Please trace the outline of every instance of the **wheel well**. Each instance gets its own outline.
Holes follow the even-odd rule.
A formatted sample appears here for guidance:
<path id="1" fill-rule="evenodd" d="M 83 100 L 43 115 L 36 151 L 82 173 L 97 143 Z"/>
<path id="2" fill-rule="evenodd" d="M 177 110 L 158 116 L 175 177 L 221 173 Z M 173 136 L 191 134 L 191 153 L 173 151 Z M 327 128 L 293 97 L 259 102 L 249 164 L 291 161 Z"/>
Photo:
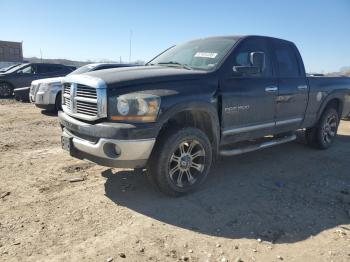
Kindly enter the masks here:
<path id="1" fill-rule="evenodd" d="M 170 128 L 174 126 L 193 127 L 197 128 L 204 132 L 208 137 L 210 141 L 212 144 L 217 142 L 215 132 L 213 127 L 212 120 L 210 114 L 204 111 L 198 110 L 186 110 L 178 113 L 174 115 L 170 118 L 168 120 L 162 127 L 159 134 L 160 134 L 169 128 Z"/>
<path id="2" fill-rule="evenodd" d="M 325 109 L 329 108 L 333 108 L 337 110 L 339 117 L 343 116 L 342 115 L 342 103 L 340 99 L 336 98 L 329 100 L 328 102 L 325 108 Z"/>
<path id="3" fill-rule="evenodd" d="M 11 82 L 4 81 L 0 81 L 0 84 L 7 84 L 11 86 L 13 88 L 14 88 L 13 84 L 9 83 Z"/>

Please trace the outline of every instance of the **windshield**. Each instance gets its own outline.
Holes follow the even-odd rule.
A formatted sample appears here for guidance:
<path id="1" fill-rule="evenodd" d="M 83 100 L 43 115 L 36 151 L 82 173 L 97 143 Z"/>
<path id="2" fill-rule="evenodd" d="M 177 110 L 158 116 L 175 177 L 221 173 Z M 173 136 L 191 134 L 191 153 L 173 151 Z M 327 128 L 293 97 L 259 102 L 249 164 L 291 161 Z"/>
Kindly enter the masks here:
<path id="1" fill-rule="evenodd" d="M 228 38 L 210 38 L 206 39 L 203 39 L 191 41 L 171 48 L 149 62 L 148 65 L 182 66 L 187 68 L 204 70 L 208 71 L 212 70 L 217 67 L 217 66 L 233 46 L 237 40 Z"/>
<path id="2" fill-rule="evenodd" d="M 28 66 L 28 64 L 22 64 L 18 65 L 6 71 L 6 73 L 12 73 L 26 66 Z"/>
<path id="3" fill-rule="evenodd" d="M 3 68 L 0 69 L 0 72 L 5 72 L 13 68 L 18 66 L 20 64 L 15 64 L 17 65 L 13 65 Z"/>
<path id="4" fill-rule="evenodd" d="M 73 75 L 80 74 L 92 71 L 96 66 L 97 65 L 93 65 L 89 64 L 91 65 L 86 65 L 79 68 L 75 70 L 69 74 L 67 75 Z"/>

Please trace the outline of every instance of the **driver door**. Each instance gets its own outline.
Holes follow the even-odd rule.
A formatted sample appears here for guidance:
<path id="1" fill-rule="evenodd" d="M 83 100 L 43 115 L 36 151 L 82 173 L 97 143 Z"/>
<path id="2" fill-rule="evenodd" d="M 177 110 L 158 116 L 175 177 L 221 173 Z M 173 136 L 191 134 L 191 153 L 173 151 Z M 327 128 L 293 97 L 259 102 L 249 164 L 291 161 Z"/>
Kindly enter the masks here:
<path id="1" fill-rule="evenodd" d="M 231 143 L 261 137 L 268 135 L 273 133 L 275 125 L 275 116 L 276 100 L 278 93 L 278 80 L 273 73 L 272 61 L 269 50 L 267 41 L 262 38 L 257 38 L 251 37 L 241 42 L 226 63 L 225 67 L 226 75 L 220 82 L 220 88 L 222 100 L 222 143 Z M 251 66 L 250 55 L 253 52 L 264 52 L 265 56 L 265 67 L 261 73 L 255 74 L 235 75 L 233 72 L 233 66 Z"/>

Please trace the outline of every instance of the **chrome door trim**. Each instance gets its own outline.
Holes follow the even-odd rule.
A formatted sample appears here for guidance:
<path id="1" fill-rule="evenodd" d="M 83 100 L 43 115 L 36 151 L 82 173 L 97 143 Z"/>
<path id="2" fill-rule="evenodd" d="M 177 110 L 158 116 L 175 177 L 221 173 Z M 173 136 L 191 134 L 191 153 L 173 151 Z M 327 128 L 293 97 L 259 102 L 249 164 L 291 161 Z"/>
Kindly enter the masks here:
<path id="1" fill-rule="evenodd" d="M 297 87 L 299 90 L 304 90 L 308 89 L 308 86 L 306 85 L 301 85 Z"/>
<path id="2" fill-rule="evenodd" d="M 230 135 L 242 133 L 262 129 L 270 128 L 275 126 L 275 122 L 269 122 L 271 123 L 258 124 L 260 125 L 247 126 L 238 128 L 228 129 L 223 131 L 222 134 L 225 135 Z"/>
<path id="3" fill-rule="evenodd" d="M 272 93 L 277 92 L 278 91 L 278 87 L 274 86 L 270 86 L 265 88 L 265 92 Z"/>
<path id="4" fill-rule="evenodd" d="M 291 119 L 284 120 L 278 121 L 276 121 L 276 126 L 286 125 L 290 124 L 294 124 L 302 121 L 304 119 L 302 118 L 293 118 Z"/>

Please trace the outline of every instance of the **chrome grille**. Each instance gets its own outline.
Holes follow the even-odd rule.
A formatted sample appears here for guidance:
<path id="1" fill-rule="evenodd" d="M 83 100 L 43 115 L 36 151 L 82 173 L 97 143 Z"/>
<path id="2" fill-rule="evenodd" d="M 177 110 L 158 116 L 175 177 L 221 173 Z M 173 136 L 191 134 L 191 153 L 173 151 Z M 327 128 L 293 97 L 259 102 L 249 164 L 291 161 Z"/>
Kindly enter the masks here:
<path id="1" fill-rule="evenodd" d="M 35 102 L 35 98 L 37 93 L 39 89 L 40 84 L 34 85 L 36 84 L 32 84 L 30 88 L 30 93 L 31 101 L 34 102 Z"/>
<path id="2" fill-rule="evenodd" d="M 97 99 L 97 93 L 95 88 L 92 88 L 85 85 L 82 85 L 78 84 L 77 87 L 77 97 L 83 97 Z"/>
<path id="3" fill-rule="evenodd" d="M 64 95 L 63 96 L 62 105 L 64 105 L 68 108 L 66 109 L 72 110 L 71 99 L 71 84 L 66 83 L 65 85 L 64 83 L 63 93 Z"/>
<path id="4" fill-rule="evenodd" d="M 77 106 L 77 113 L 86 114 L 92 116 L 97 116 L 97 105 L 96 103 L 92 103 L 83 101 L 78 101 L 76 102 Z"/>
<path id="5" fill-rule="evenodd" d="M 97 86 L 96 88 L 91 86 L 79 83 L 74 83 L 66 82 L 63 86 L 63 93 L 62 106 L 64 111 L 70 115 L 79 118 L 86 120 L 96 120 L 103 117 L 107 117 L 106 108 L 106 89 L 104 85 L 103 87 Z"/>

